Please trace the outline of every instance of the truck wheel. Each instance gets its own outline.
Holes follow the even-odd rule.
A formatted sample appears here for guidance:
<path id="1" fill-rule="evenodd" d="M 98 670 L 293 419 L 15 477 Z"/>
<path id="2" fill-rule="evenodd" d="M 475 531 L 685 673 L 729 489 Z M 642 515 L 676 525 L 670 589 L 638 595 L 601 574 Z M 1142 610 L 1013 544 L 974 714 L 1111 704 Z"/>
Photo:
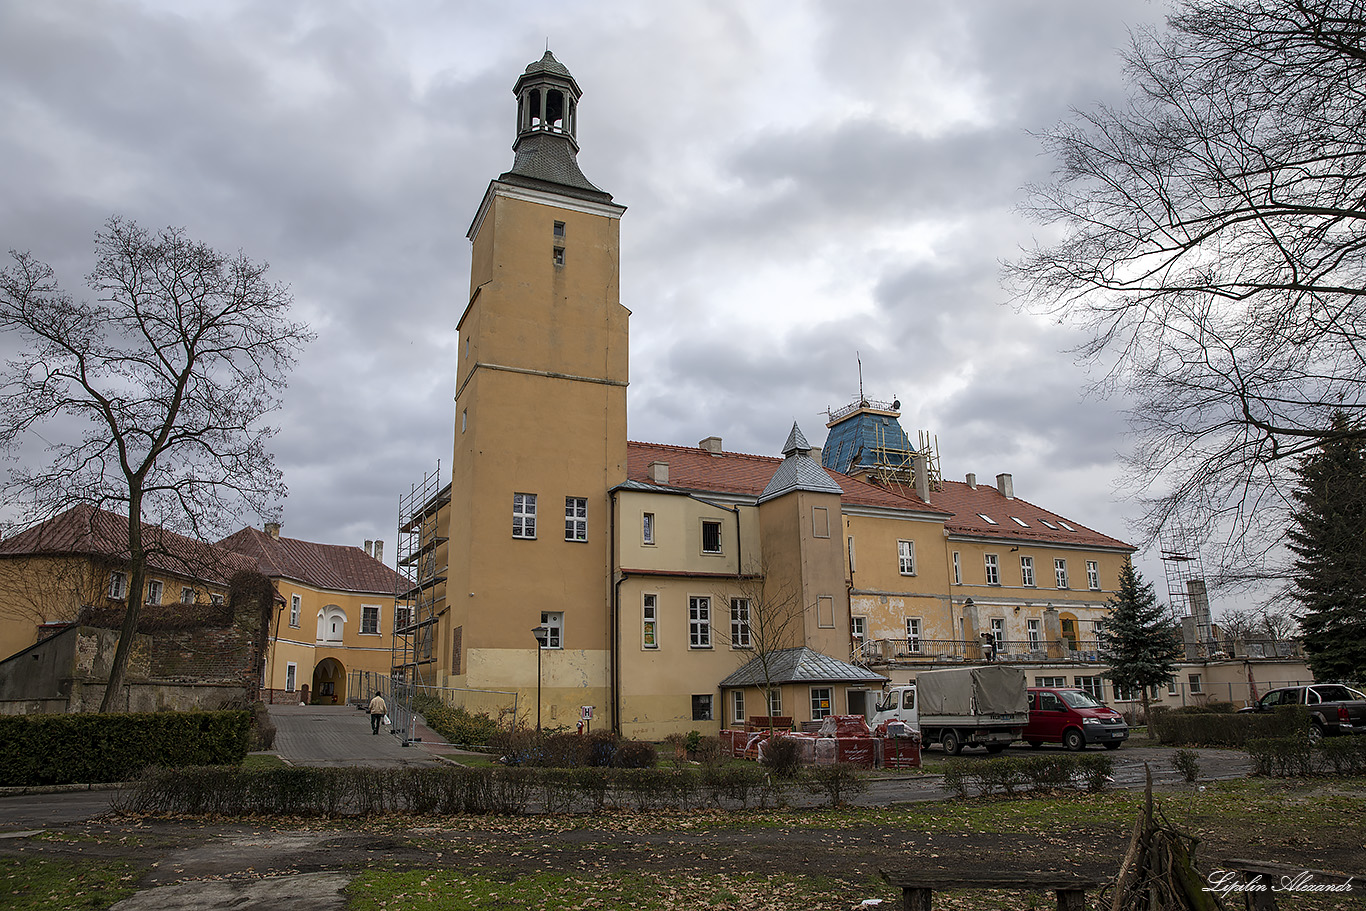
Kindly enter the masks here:
<path id="1" fill-rule="evenodd" d="M 993 743 L 985 746 L 986 751 L 990 754 L 1000 754 L 1005 748 L 1004 744 Z"/>
<path id="2" fill-rule="evenodd" d="M 1085 745 L 1085 739 L 1081 731 L 1074 728 L 1070 728 L 1063 734 L 1063 744 L 1065 748 L 1071 751 L 1080 751 L 1084 749 Z"/>
<path id="3" fill-rule="evenodd" d="M 957 756 L 962 753 L 963 745 L 955 731 L 949 730 L 942 735 L 941 744 L 946 754 Z"/>
<path id="4" fill-rule="evenodd" d="M 1325 731 L 1323 727 L 1317 720 L 1311 722 L 1308 734 L 1308 738 L 1311 745 L 1316 745 L 1325 737 Z"/>
<path id="5" fill-rule="evenodd" d="M 1121 742 L 1116 741 L 1114 742 L 1108 742 L 1104 744 L 1105 748 L 1108 750 L 1116 750 L 1120 748 Z"/>

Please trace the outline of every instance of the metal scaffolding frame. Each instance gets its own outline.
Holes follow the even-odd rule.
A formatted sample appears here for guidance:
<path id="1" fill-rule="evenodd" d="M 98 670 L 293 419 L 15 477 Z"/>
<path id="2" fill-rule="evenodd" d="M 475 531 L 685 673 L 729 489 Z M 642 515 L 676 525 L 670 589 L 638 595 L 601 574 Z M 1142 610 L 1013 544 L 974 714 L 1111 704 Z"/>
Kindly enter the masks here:
<path id="1" fill-rule="evenodd" d="M 1211 611 L 1207 585 L 1198 546 L 1181 527 L 1172 526 L 1163 529 L 1159 542 L 1167 583 L 1169 604 L 1178 618 L 1182 619 L 1188 651 L 1193 647 L 1201 657 L 1207 657 L 1217 649 L 1213 634 Z"/>
<path id="2" fill-rule="evenodd" d="M 438 521 L 441 510 L 450 503 L 450 487 L 443 482 L 439 461 L 437 467 L 411 488 L 410 493 L 399 497 L 396 563 L 399 574 L 407 581 L 404 590 L 395 593 L 394 635 L 391 651 L 391 675 L 394 701 L 404 717 L 411 717 L 413 696 L 418 687 L 434 685 L 435 639 L 439 603 L 443 595 L 439 587 L 446 581 L 447 566 L 437 564 L 438 549 L 448 539 L 441 535 Z M 410 730 L 399 731 L 396 724 L 394 734 L 410 735 Z"/>

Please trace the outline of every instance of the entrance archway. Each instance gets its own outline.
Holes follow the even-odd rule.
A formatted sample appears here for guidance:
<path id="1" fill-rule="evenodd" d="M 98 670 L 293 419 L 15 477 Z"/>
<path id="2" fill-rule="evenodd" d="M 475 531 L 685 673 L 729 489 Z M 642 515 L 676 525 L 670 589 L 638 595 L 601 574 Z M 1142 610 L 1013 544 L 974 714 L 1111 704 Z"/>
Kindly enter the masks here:
<path id="1" fill-rule="evenodd" d="M 345 668 L 336 658 L 328 657 L 319 662 L 315 667 L 312 678 L 313 702 L 325 704 L 345 704 L 347 697 Z"/>

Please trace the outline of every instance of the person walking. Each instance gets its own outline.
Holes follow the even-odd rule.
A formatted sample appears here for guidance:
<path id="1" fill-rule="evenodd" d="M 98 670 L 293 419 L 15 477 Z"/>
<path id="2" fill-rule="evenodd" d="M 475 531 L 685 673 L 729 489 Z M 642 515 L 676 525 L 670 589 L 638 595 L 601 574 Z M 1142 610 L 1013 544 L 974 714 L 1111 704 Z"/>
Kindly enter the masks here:
<path id="1" fill-rule="evenodd" d="M 387 706 L 380 692 L 376 692 L 372 700 L 370 701 L 368 710 L 372 726 L 372 735 L 378 735 L 382 719 L 387 714 Z"/>

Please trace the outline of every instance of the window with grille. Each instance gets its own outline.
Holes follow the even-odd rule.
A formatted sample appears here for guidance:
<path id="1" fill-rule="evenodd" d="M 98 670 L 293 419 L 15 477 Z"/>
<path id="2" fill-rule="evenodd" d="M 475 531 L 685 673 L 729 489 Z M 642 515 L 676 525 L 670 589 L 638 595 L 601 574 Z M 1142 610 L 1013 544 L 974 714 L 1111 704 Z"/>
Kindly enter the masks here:
<path id="1" fill-rule="evenodd" d="M 513 522 L 513 538 L 534 539 L 536 535 L 536 494 L 522 493 L 514 493 Z"/>
<path id="2" fill-rule="evenodd" d="M 910 541 L 902 540 L 897 542 L 898 552 L 898 562 L 900 574 L 908 576 L 915 574 L 914 543 Z"/>
<path id="3" fill-rule="evenodd" d="M 731 603 L 731 628 L 732 634 L 731 643 L 732 647 L 746 649 L 751 648 L 750 608 L 750 600 L 742 598 L 732 598 Z"/>
<path id="4" fill-rule="evenodd" d="M 691 648 L 711 648 L 710 631 L 710 598 L 703 596 L 690 596 L 689 601 L 689 643 Z"/>
<path id="5" fill-rule="evenodd" d="M 565 541 L 587 541 L 587 498 L 571 497 L 565 497 Z"/>
<path id="6" fill-rule="evenodd" d="M 1000 583 L 998 558 L 996 554 L 985 554 L 985 576 L 986 584 L 991 585 L 999 585 Z"/>

